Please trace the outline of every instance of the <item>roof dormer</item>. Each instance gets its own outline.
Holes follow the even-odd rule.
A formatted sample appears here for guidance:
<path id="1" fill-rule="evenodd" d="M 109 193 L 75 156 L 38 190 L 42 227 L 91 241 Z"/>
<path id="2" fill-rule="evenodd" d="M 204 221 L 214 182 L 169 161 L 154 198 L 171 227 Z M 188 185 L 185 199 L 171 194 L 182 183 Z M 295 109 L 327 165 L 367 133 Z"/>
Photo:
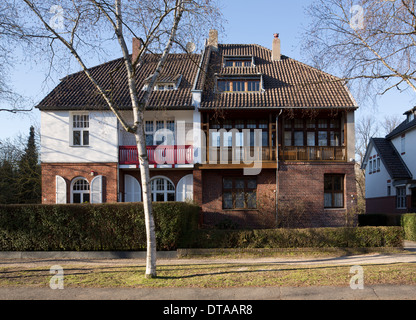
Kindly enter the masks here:
<path id="1" fill-rule="evenodd" d="M 228 67 L 255 67 L 255 61 L 253 56 L 224 56 L 223 61 L 223 67 L 227 68 Z"/>
<path id="2" fill-rule="evenodd" d="M 179 75 L 162 75 L 160 76 L 155 84 L 154 89 L 156 91 L 179 90 L 178 89 L 179 87 L 182 79 L 182 75 L 178 74 Z M 148 84 L 153 75 L 152 75 L 145 79 L 145 84 L 143 88 L 143 90 L 147 90 Z"/>

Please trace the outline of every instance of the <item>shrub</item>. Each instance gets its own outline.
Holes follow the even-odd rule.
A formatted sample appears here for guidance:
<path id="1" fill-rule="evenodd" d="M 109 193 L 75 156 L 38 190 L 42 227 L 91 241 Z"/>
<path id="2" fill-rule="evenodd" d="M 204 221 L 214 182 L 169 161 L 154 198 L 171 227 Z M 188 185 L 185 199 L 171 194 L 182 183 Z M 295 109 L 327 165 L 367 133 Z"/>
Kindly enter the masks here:
<path id="1" fill-rule="evenodd" d="M 184 248 L 194 248 L 209 249 L 226 248 L 321 248 L 340 247 L 344 248 L 381 247 L 402 247 L 403 233 L 401 227 L 362 227 L 358 228 L 331 228 L 309 229 L 285 229 L 263 230 L 242 230 L 238 231 L 232 230 L 202 230 L 194 231 L 193 236 Z"/>
<path id="2" fill-rule="evenodd" d="M 416 241 L 416 214 L 403 214 L 401 220 L 402 225 L 404 230 L 404 236 L 406 240 L 412 241 Z"/>
<path id="3" fill-rule="evenodd" d="M 0 251 L 93 251 L 97 250 L 108 251 L 138 251 L 146 249 L 146 236 L 143 206 L 140 202 L 135 204 L 69 205 L 0 205 Z M 187 233 L 198 228 L 199 207 L 191 204 L 183 203 L 153 203 L 155 221 L 157 245 L 157 250 L 169 250 L 176 249 L 182 238 L 187 238 Z"/>

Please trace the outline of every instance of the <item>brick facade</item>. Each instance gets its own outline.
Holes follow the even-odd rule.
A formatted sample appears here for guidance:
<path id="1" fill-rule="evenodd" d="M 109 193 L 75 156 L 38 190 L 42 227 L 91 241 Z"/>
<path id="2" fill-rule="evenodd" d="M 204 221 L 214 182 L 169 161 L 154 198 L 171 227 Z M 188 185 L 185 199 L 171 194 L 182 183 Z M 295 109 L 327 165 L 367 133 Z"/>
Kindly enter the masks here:
<path id="1" fill-rule="evenodd" d="M 275 228 L 277 220 L 279 226 L 300 228 L 307 227 L 340 227 L 357 221 L 351 219 L 349 215 L 355 207 L 357 196 L 354 167 L 354 163 L 285 163 L 281 164 L 278 177 L 279 181 L 278 195 L 279 199 L 276 211 L 276 170 L 263 170 L 257 177 L 257 210 L 224 210 L 222 200 L 222 180 L 224 176 L 231 174 L 243 174 L 238 170 L 202 170 L 202 174 L 196 172 L 193 178 L 201 176 L 202 180 L 202 188 L 194 185 L 194 195 L 202 194 L 202 207 L 203 221 L 206 226 L 214 226 L 229 219 L 239 227 L 258 228 Z M 344 176 L 344 209 L 324 209 L 324 174 L 340 174 Z M 194 184 L 198 181 L 194 179 Z"/>
<path id="2" fill-rule="evenodd" d="M 89 163 L 85 164 L 79 163 L 42 163 L 42 203 L 47 204 L 56 204 L 56 187 L 55 178 L 57 175 L 62 177 L 65 179 L 67 187 L 67 202 L 70 203 L 70 185 L 72 180 L 79 177 L 86 178 L 90 184 L 95 175 L 103 175 L 103 202 L 112 203 L 117 202 L 117 163 Z M 93 170 L 94 176 L 90 175 Z"/>
<path id="3" fill-rule="evenodd" d="M 390 197 L 368 198 L 366 200 L 366 213 L 369 214 L 389 213 L 402 214 L 406 213 L 410 210 L 406 209 L 397 209 L 396 204 L 397 201 L 395 196 L 388 196 Z M 411 206 L 411 196 L 407 196 L 407 201 L 409 209 Z M 412 210 L 409 211 L 412 212 Z"/>

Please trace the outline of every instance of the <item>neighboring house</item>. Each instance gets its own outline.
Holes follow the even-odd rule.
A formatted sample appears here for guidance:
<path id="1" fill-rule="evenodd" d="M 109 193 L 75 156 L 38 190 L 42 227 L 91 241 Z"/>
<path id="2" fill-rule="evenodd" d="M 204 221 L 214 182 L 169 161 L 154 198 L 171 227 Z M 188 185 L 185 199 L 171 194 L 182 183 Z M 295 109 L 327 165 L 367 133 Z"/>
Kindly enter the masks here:
<path id="1" fill-rule="evenodd" d="M 403 114 L 407 117 L 400 125 L 384 138 L 372 138 L 369 143 L 363 163 L 362 168 L 365 169 L 366 181 L 366 213 L 398 213 L 415 212 L 416 208 L 416 182 L 415 178 L 416 174 L 416 107 Z"/>
<path id="2" fill-rule="evenodd" d="M 145 113 L 145 129 L 150 167 L 152 196 L 154 201 L 181 201 L 192 200 L 201 206 L 204 225 L 213 225 L 230 220 L 242 227 L 274 227 L 279 214 L 302 206 L 306 210 L 299 225 L 307 227 L 343 226 L 346 214 L 356 205 L 356 190 L 354 168 L 355 139 L 354 116 L 357 105 L 348 90 L 339 79 L 283 55 L 280 51 L 280 40 L 276 34 L 272 50 L 256 45 L 234 44 L 218 44 L 218 32 L 212 31 L 202 54 L 170 54 L 152 95 L 149 109 Z M 41 149 L 43 192 L 43 203 L 122 202 L 138 202 L 142 200 L 139 167 L 134 137 L 124 132 L 115 117 L 84 74 L 80 72 L 66 77 L 38 106 L 41 112 Z M 118 59 L 92 68 L 91 72 L 103 87 L 112 90 L 115 103 L 128 115 L 131 104 L 122 60 Z M 156 66 L 157 56 L 147 54 L 137 75 L 138 88 L 143 89 Z"/>

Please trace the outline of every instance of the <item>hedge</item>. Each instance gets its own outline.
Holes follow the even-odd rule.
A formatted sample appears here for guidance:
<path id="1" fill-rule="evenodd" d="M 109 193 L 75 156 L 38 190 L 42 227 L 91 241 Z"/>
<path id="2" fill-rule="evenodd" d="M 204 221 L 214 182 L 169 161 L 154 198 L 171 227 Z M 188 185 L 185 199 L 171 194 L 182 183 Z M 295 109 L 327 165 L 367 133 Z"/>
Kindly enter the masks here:
<path id="1" fill-rule="evenodd" d="M 401 217 L 401 223 L 403 227 L 404 231 L 404 236 L 406 240 L 412 241 L 416 241 L 416 214 L 412 213 L 414 214 L 403 214 Z"/>
<path id="2" fill-rule="evenodd" d="M 143 204 L 139 204 L 61 205 L 0 205 L 0 251 L 141 251 L 146 249 L 146 237 Z M 175 250 L 187 232 L 197 229 L 200 207 L 185 203 L 153 203 L 156 230 L 157 250 Z"/>
<path id="3" fill-rule="evenodd" d="M 232 230 L 202 230 L 194 231 L 191 237 L 183 248 L 192 248 L 211 249 L 224 248 L 226 249 L 233 248 L 331 248 L 335 247 L 344 248 L 403 247 L 403 229 L 400 227 L 360 227 L 358 228 L 330 228 L 308 229 L 285 229 L 238 231 Z"/>

